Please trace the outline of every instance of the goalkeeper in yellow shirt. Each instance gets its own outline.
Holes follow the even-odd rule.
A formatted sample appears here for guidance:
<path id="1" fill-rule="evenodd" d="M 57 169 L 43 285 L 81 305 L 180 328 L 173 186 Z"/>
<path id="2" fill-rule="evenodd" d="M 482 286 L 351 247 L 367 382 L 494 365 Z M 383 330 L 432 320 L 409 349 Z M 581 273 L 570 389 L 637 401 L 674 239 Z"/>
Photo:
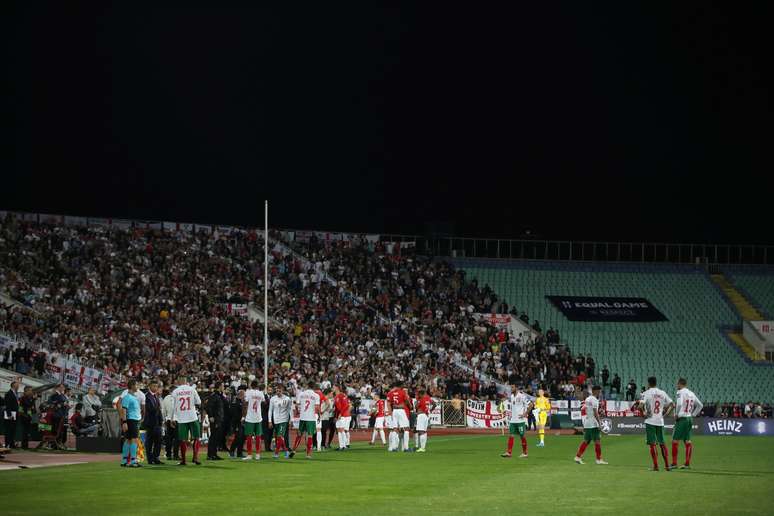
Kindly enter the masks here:
<path id="1" fill-rule="evenodd" d="M 543 389 L 538 389 L 538 396 L 535 400 L 535 409 L 537 412 L 537 424 L 539 439 L 538 447 L 544 447 L 545 426 L 551 409 L 550 400 L 546 397 Z"/>

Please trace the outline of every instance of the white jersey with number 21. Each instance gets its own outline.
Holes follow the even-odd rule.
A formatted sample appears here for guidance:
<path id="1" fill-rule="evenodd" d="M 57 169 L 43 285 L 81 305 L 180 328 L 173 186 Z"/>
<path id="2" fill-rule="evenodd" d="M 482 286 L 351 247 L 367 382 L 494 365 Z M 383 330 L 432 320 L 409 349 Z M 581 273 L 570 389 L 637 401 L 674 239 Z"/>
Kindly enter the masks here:
<path id="1" fill-rule="evenodd" d="M 198 421 L 198 416 L 196 412 L 196 405 L 201 405 L 201 400 L 195 388 L 188 385 L 181 385 L 172 392 L 174 403 L 172 420 L 182 423 L 188 423 Z"/>

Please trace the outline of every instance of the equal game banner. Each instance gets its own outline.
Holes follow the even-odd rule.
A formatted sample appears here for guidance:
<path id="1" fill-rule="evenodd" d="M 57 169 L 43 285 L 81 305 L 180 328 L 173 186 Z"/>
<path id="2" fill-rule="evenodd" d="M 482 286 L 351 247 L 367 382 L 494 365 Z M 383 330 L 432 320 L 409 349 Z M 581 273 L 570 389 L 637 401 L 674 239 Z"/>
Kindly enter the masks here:
<path id="1" fill-rule="evenodd" d="M 658 322 L 669 320 L 654 305 L 645 298 L 609 297 L 560 296 L 551 295 L 545 297 L 571 321 L 598 322 Z"/>

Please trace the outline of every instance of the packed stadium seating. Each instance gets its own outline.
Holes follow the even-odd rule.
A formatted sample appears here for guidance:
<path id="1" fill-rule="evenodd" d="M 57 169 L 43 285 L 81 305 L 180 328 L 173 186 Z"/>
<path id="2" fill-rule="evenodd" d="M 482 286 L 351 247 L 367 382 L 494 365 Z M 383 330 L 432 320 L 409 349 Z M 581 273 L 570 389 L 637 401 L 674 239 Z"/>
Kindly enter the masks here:
<path id="1" fill-rule="evenodd" d="M 490 285 L 511 304 L 530 313 L 545 328 L 554 327 L 568 341 L 573 352 L 594 354 L 600 364 L 607 364 L 612 372 L 618 372 L 626 383 L 631 377 L 641 386 L 647 376 L 655 374 L 668 386 L 681 376 L 687 376 L 695 391 L 706 400 L 774 400 L 774 366 L 750 364 L 733 344 L 729 342 L 719 327 L 739 325 L 739 318 L 721 296 L 702 269 L 680 265 L 624 264 L 588 264 L 457 259 L 454 263 L 467 271 L 469 277 Z M 668 321 L 652 323 L 619 323 L 575 322 L 567 320 L 545 297 L 545 295 L 646 297 L 667 316 Z"/>
<path id="2" fill-rule="evenodd" d="M 212 379 L 237 380 L 262 371 L 263 326 L 228 310 L 229 304 L 251 302 L 262 306 L 263 238 L 254 231 L 163 232 L 144 229 L 90 227 L 20 221 L 9 218 L 0 222 L 0 288 L 30 308 L 0 307 L 0 329 L 25 343 L 106 371 L 142 378 L 161 377 L 170 382 L 180 373 L 207 383 Z M 506 336 L 503 343 L 494 328 L 475 320 L 472 311 L 489 311 L 497 300 L 492 293 L 466 283 L 462 274 L 446 263 L 413 257 L 409 251 L 388 257 L 383 246 L 369 246 L 364 240 L 334 246 L 314 241 L 281 243 L 277 234 L 270 243 L 270 298 L 272 318 L 279 323 L 270 336 L 270 380 L 282 382 L 316 375 L 360 387 L 388 384 L 398 379 L 410 386 L 423 384 L 449 395 L 471 379 L 471 374 L 456 364 L 463 362 L 485 372 L 496 374 L 500 360 L 507 363 L 498 377 L 504 380 L 509 373 L 524 381 L 537 377 L 536 370 L 553 361 L 555 376 L 543 381 L 553 387 L 569 380 L 569 355 Z M 511 362 L 518 344 L 521 354 Z"/>

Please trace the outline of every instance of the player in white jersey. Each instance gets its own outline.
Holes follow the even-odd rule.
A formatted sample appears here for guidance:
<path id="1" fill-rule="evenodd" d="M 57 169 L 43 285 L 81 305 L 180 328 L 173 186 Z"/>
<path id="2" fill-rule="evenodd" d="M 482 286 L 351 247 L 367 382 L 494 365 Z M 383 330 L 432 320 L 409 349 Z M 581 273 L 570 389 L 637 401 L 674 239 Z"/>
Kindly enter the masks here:
<path id="1" fill-rule="evenodd" d="M 286 458 L 290 457 L 289 451 L 285 442 L 285 436 L 291 416 L 292 406 L 292 400 L 284 394 L 284 388 L 282 384 L 277 384 L 275 388 L 275 395 L 270 399 L 269 410 L 269 429 L 273 429 L 274 439 L 275 437 L 274 459 L 278 458 L 278 452 L 285 451 Z"/>
<path id="2" fill-rule="evenodd" d="M 645 391 L 639 404 L 645 417 L 646 435 L 646 442 L 650 448 L 650 452 L 653 464 L 653 470 L 658 472 L 658 462 L 656 449 L 656 445 L 659 444 L 666 471 L 670 471 L 670 467 L 663 435 L 664 421 L 664 417 L 674 406 L 673 400 L 669 397 L 667 393 L 657 387 L 657 379 L 654 377 L 648 377 L 648 383 L 649 389 Z"/>
<path id="3" fill-rule="evenodd" d="M 693 446 L 691 438 L 693 423 L 692 418 L 701 412 L 703 405 L 696 395 L 687 388 L 687 380 L 680 378 L 677 383 L 675 425 L 673 430 L 672 443 L 672 469 L 676 468 L 679 448 L 679 441 L 683 440 L 685 447 L 685 462 L 681 469 L 686 469 L 690 468 Z"/>
<path id="4" fill-rule="evenodd" d="M 259 381 L 253 380 L 250 385 L 250 388 L 245 391 L 242 412 L 242 421 L 247 447 L 247 454 L 242 460 L 249 460 L 252 458 L 256 460 L 260 460 L 260 450 L 262 438 L 262 419 L 261 404 L 265 402 L 265 397 L 262 391 L 259 390 Z M 252 442 L 254 437 L 255 443 L 255 455 L 253 455 Z"/>
<path id="5" fill-rule="evenodd" d="M 196 406 L 201 404 L 201 400 L 195 388 L 187 383 L 184 378 L 181 377 L 178 383 L 178 387 L 172 392 L 173 402 L 172 415 L 171 417 L 172 423 L 177 429 L 180 446 L 180 461 L 179 465 L 186 465 L 186 455 L 187 443 L 189 439 L 193 441 L 193 454 L 192 463 L 199 465 L 198 456 L 200 444 L 199 439 L 201 435 L 201 429 L 198 414 L 196 410 Z"/>
<path id="6" fill-rule="evenodd" d="M 296 398 L 296 405 L 298 409 L 300 417 L 299 427 L 291 455 L 295 454 L 295 451 L 298 447 L 305 434 L 306 436 L 306 459 L 312 459 L 313 437 L 316 432 L 316 424 L 319 419 L 320 411 L 320 397 L 314 390 L 315 386 L 315 382 L 310 380 L 307 384 L 307 389 L 298 391 Z"/>
<path id="7" fill-rule="evenodd" d="M 520 391 L 518 385 L 511 385 L 512 394 L 509 399 L 510 405 L 509 431 L 508 446 L 507 451 L 500 456 L 504 458 L 511 458 L 515 436 L 519 435 L 521 439 L 522 453 L 519 458 L 528 458 L 527 443 L 525 436 L 527 418 L 528 414 L 534 405 L 530 396 Z"/>
<path id="8" fill-rule="evenodd" d="M 601 440 L 600 429 L 601 425 L 600 418 L 600 402 L 599 398 L 601 391 L 601 387 L 597 385 L 592 387 L 592 394 L 585 399 L 581 410 L 582 421 L 584 429 L 584 439 L 579 448 L 574 460 L 579 464 L 583 464 L 582 457 L 589 443 L 594 440 L 596 459 L 596 464 L 604 465 L 608 463 L 602 459 L 600 438 Z"/>

